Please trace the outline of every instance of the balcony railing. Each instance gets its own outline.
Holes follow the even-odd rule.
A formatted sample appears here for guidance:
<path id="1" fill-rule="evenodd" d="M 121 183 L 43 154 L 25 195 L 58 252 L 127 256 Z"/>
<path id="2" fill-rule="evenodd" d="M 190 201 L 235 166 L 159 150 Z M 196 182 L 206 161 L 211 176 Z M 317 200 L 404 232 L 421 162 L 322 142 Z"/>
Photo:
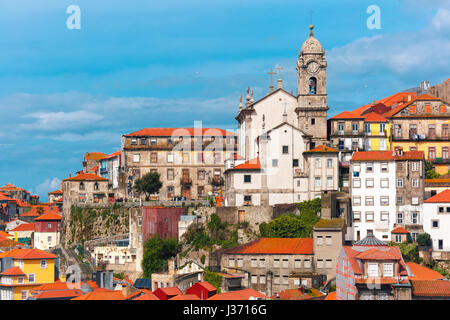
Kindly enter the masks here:
<path id="1" fill-rule="evenodd" d="M 432 160 L 433 163 L 440 164 L 450 164 L 450 158 L 444 158 L 438 157 L 440 158 L 436 158 Z"/>
<path id="2" fill-rule="evenodd" d="M 445 140 L 450 141 L 450 135 L 445 135 L 429 134 L 431 133 L 425 134 L 419 134 L 414 132 L 412 132 L 407 135 L 408 136 L 404 136 L 400 134 L 395 134 L 392 136 L 392 140 L 395 141 L 447 141 Z"/>
<path id="3" fill-rule="evenodd" d="M 332 133 L 331 136 L 360 136 L 364 135 L 364 132 L 361 130 L 339 130 L 337 131 Z"/>
<path id="4" fill-rule="evenodd" d="M 192 179 L 191 179 L 188 177 L 182 177 L 180 180 L 180 184 L 183 186 L 191 186 L 192 184 Z"/>

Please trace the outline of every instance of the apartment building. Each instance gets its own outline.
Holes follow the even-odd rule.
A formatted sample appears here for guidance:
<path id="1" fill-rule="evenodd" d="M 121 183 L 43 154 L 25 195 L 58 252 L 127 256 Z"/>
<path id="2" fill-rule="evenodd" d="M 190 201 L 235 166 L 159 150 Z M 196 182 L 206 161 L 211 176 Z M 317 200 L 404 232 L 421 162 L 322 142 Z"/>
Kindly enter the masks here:
<path id="1" fill-rule="evenodd" d="M 378 239 L 371 232 L 365 238 L 357 242 L 352 246 L 345 246 L 341 249 L 337 264 L 336 277 L 336 300 L 398 300 L 403 286 L 410 287 L 408 277 L 412 276 L 403 258 L 399 247 L 389 247 L 385 242 Z"/>
<path id="2" fill-rule="evenodd" d="M 224 183 L 223 173 L 225 159 L 233 157 L 237 150 L 237 137 L 234 133 L 215 128 L 147 128 L 122 136 L 122 162 L 127 180 L 128 187 L 125 192 L 129 198 L 139 197 L 133 189 L 134 181 L 149 172 L 156 172 L 160 174 L 160 178 L 163 184 L 159 194 L 151 196 L 153 199 L 166 200 L 172 200 L 176 198 L 184 200 L 205 200 L 208 194 L 218 193 Z"/>
<path id="3" fill-rule="evenodd" d="M 313 242 L 312 238 L 261 238 L 255 241 L 229 249 L 223 251 L 221 259 L 221 267 L 225 272 L 235 274 L 242 274 L 246 277 L 249 287 L 270 296 L 279 292 L 290 288 L 289 281 L 290 275 L 296 273 L 309 274 L 313 274 L 315 268 L 314 263 Z"/>
<path id="4" fill-rule="evenodd" d="M 384 241 L 391 241 L 391 232 L 395 227 L 400 226 L 411 229 L 411 233 L 415 233 L 414 238 L 421 231 L 422 219 L 422 206 L 424 187 L 422 179 L 424 172 L 423 152 L 413 151 L 403 152 L 399 149 L 397 153 L 390 151 L 367 151 L 355 152 L 351 161 L 351 186 L 350 191 L 353 222 L 352 230 L 353 240 L 357 241 L 370 234 Z"/>
<path id="5" fill-rule="evenodd" d="M 433 253 L 436 252 L 440 253 L 445 252 L 450 253 L 450 237 L 449 233 L 450 227 L 450 189 L 447 189 L 430 198 L 424 201 L 424 231 L 431 236 L 432 242 Z M 447 260 L 450 255 L 448 253 Z"/>

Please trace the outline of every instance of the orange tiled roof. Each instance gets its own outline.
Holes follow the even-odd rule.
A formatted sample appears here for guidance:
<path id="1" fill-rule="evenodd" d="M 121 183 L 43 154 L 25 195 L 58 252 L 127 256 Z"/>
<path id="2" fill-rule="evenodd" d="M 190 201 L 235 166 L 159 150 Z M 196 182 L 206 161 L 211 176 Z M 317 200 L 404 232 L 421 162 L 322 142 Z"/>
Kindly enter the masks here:
<path id="1" fill-rule="evenodd" d="M 25 231 L 35 231 L 35 227 L 34 223 L 23 223 L 25 224 L 21 224 L 14 228 L 15 229 L 10 230 L 10 232 Z"/>
<path id="2" fill-rule="evenodd" d="M 450 178 L 438 178 L 436 179 L 425 179 L 425 183 L 428 184 L 449 184 L 450 186 Z"/>
<path id="3" fill-rule="evenodd" d="M 0 230 L 0 236 L 7 237 L 5 238 L 11 237 L 13 236 L 8 233 Z"/>
<path id="4" fill-rule="evenodd" d="M 228 170 L 257 170 L 261 169 L 261 165 L 260 163 L 259 156 L 258 158 L 252 159 L 230 169 Z"/>
<path id="5" fill-rule="evenodd" d="M 446 297 L 450 297 L 450 281 L 442 280 L 410 280 L 413 287 L 413 295 L 418 296 Z"/>
<path id="6" fill-rule="evenodd" d="M 174 297 L 169 299 L 170 300 L 200 300 L 200 298 L 193 294 L 186 294 L 182 295 L 178 295 Z"/>
<path id="7" fill-rule="evenodd" d="M 280 300 L 306 300 L 319 297 L 323 297 L 324 295 L 319 290 L 315 289 L 311 289 L 310 288 L 311 292 L 310 294 L 306 293 L 301 293 L 303 292 L 299 289 L 287 289 L 279 292 L 279 296 Z M 276 299 L 276 295 L 272 295 L 271 299 Z"/>
<path id="8" fill-rule="evenodd" d="M 355 283 L 360 284 L 395 284 L 398 282 L 396 278 L 357 278 L 356 280 L 355 278 Z"/>
<path id="9" fill-rule="evenodd" d="M 0 254 L 0 258 L 9 257 L 16 259 L 26 260 L 27 259 L 53 259 L 57 257 L 57 256 L 48 252 L 38 249 L 35 248 L 31 249 L 15 249 L 1 253 Z"/>
<path id="10" fill-rule="evenodd" d="M 206 290 L 211 291 L 216 291 L 217 289 L 212 285 L 208 282 L 206 281 L 202 281 L 204 282 L 198 282 L 195 284 L 193 285 L 199 285 L 206 289 Z"/>
<path id="11" fill-rule="evenodd" d="M 64 193 L 60 190 L 56 190 L 54 191 L 47 193 L 49 194 L 62 194 Z"/>
<path id="12" fill-rule="evenodd" d="M 51 211 L 46 213 L 45 213 L 40 216 L 39 217 L 35 219 L 35 221 L 50 220 L 61 220 L 62 218 L 61 216 L 53 211 Z"/>
<path id="13" fill-rule="evenodd" d="M 23 245 L 22 243 L 18 242 L 6 237 L 2 236 L 0 236 L 0 248 L 7 248 L 18 247 L 22 247 Z"/>
<path id="14" fill-rule="evenodd" d="M 149 293 L 146 293 L 136 298 L 132 299 L 133 300 L 160 300 L 159 298 L 152 293 L 151 292 L 147 292 Z"/>
<path id="15" fill-rule="evenodd" d="M 394 160 L 393 151 L 360 151 L 354 153 L 352 159 L 350 160 L 355 161 L 361 161 L 374 160 L 378 161 L 385 160 Z"/>
<path id="16" fill-rule="evenodd" d="M 44 291 L 32 296 L 36 299 L 48 299 L 65 298 L 69 298 L 78 297 L 83 295 L 82 291 L 78 289 L 68 289 L 64 290 L 46 291 Z"/>
<path id="17" fill-rule="evenodd" d="M 121 155 L 121 151 L 119 150 L 120 151 L 115 151 L 115 152 L 108 155 L 106 155 L 104 159 L 108 159 L 113 158 L 117 156 L 120 156 Z"/>
<path id="18" fill-rule="evenodd" d="M 395 229 L 391 231 L 391 233 L 396 234 L 409 234 L 409 231 L 402 227 L 399 227 L 395 228 Z"/>
<path id="19" fill-rule="evenodd" d="M 398 155 L 393 152 L 395 151 L 358 151 L 353 154 L 352 161 L 381 161 L 404 160 L 420 160 L 424 159 L 424 151 L 405 151 L 402 155 Z"/>
<path id="20" fill-rule="evenodd" d="M 123 295 L 121 291 L 109 290 L 101 288 L 97 288 L 92 291 L 88 293 L 72 299 L 70 300 L 125 300 L 125 296 Z"/>
<path id="21" fill-rule="evenodd" d="M 323 152 L 332 153 L 338 153 L 339 151 L 333 148 L 329 147 L 325 145 L 320 145 L 311 150 L 305 151 L 306 152 L 315 152 L 319 153 Z"/>
<path id="22" fill-rule="evenodd" d="M 428 199 L 424 200 L 424 202 L 429 203 L 450 203 L 450 189 L 447 189 L 439 193 Z"/>
<path id="23" fill-rule="evenodd" d="M 260 239 L 253 241 L 249 243 L 225 250 L 224 253 L 233 254 L 313 254 L 313 238 L 260 238 Z"/>
<path id="24" fill-rule="evenodd" d="M 6 195 L 2 193 L 0 193 L 0 201 L 10 201 L 15 200 Z"/>
<path id="25" fill-rule="evenodd" d="M 80 174 L 79 174 L 74 177 L 64 179 L 63 181 L 107 181 L 108 179 L 102 177 L 92 173 L 82 173 Z"/>
<path id="26" fill-rule="evenodd" d="M 406 262 L 406 263 L 410 270 L 413 275 L 413 276 L 409 277 L 410 280 L 434 280 L 445 279 L 445 277 L 436 271 L 433 270 L 426 267 L 413 262 Z"/>
<path id="27" fill-rule="evenodd" d="M 159 136 L 163 137 L 180 136 L 224 136 L 222 137 L 229 136 L 236 136 L 236 134 L 232 132 L 226 131 L 222 129 L 216 128 L 156 128 L 144 128 L 144 129 L 124 135 L 127 136 Z"/>
<path id="28" fill-rule="evenodd" d="M 169 296 L 178 295 L 183 294 L 181 290 L 177 287 L 164 287 L 166 288 L 162 288 L 156 289 L 161 291 L 165 294 Z"/>
<path id="29" fill-rule="evenodd" d="M 105 154 L 100 152 L 87 152 L 84 157 L 85 160 L 100 160 L 104 158 L 105 156 Z"/>
<path id="30" fill-rule="evenodd" d="M 250 288 L 251 289 L 246 289 L 240 290 L 224 293 L 217 294 L 207 299 L 208 300 L 249 300 L 250 297 L 266 299 L 266 296 L 255 290 Z"/>
<path id="31" fill-rule="evenodd" d="M 372 248 L 358 254 L 355 256 L 357 259 L 364 260 L 400 260 L 401 258 L 401 254 L 400 257 L 396 251 L 397 250 L 392 250 L 391 248 L 385 251 L 382 251 L 377 248 Z"/>
<path id="32" fill-rule="evenodd" d="M 0 274 L 0 275 L 5 276 L 18 276 L 25 275 L 23 271 L 18 267 L 12 267 L 1 273 Z"/>
<path id="33" fill-rule="evenodd" d="M 388 120 L 384 117 L 383 116 L 376 113 L 375 112 L 371 112 L 365 117 L 364 122 L 387 122 Z"/>

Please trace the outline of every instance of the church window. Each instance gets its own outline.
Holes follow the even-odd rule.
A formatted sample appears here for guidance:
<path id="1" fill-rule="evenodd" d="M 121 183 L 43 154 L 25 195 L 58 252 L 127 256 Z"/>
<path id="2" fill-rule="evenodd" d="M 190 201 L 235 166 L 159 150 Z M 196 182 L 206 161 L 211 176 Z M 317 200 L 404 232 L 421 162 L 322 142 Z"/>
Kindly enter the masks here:
<path id="1" fill-rule="evenodd" d="M 317 81 L 315 77 L 311 77 L 309 80 L 309 94 L 316 94 L 317 88 Z"/>
<path id="2" fill-rule="evenodd" d="M 315 125 L 315 118 L 312 118 L 311 121 L 311 125 Z"/>
<path id="3" fill-rule="evenodd" d="M 289 147 L 287 146 L 283 146 L 282 149 L 282 153 L 284 154 L 288 154 L 289 152 Z"/>
<path id="4" fill-rule="evenodd" d="M 244 182 L 247 183 L 251 183 L 251 175 L 244 175 Z"/>

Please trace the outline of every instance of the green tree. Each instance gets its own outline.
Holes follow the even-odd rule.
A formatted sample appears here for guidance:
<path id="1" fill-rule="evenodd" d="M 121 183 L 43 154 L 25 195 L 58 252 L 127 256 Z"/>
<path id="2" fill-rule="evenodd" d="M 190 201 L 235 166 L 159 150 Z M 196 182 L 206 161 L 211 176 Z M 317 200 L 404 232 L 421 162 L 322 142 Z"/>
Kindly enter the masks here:
<path id="1" fill-rule="evenodd" d="M 142 268 L 144 272 L 144 278 L 150 278 L 152 273 L 160 272 L 167 270 L 167 260 L 175 256 L 179 252 L 179 247 L 177 239 L 161 239 L 159 235 L 155 235 L 146 241 L 144 245 L 144 251 L 142 263 Z"/>
<path id="2" fill-rule="evenodd" d="M 321 200 L 320 198 L 316 198 L 312 200 L 301 201 L 303 202 L 298 203 L 298 208 L 301 214 L 302 213 L 310 213 L 319 214 L 321 210 Z"/>
<path id="3" fill-rule="evenodd" d="M 439 177 L 440 175 L 433 169 L 433 165 L 431 161 L 425 161 L 425 178 L 428 179 L 435 179 Z"/>
<path id="4" fill-rule="evenodd" d="M 415 243 L 410 243 L 404 242 L 399 244 L 394 242 L 390 242 L 388 246 L 398 246 L 402 254 L 403 258 L 406 262 L 411 262 L 420 263 L 421 261 L 421 257 L 420 259 L 419 254 L 418 245 Z"/>
<path id="5" fill-rule="evenodd" d="M 417 236 L 417 243 L 421 246 L 431 246 L 432 244 L 431 236 L 427 233 L 422 233 Z"/>
<path id="6" fill-rule="evenodd" d="M 205 270 L 205 281 L 209 282 L 212 285 L 217 289 L 217 293 L 220 293 L 220 287 L 222 283 L 222 276 L 217 273 L 210 271 L 208 267 L 206 267 Z"/>
<path id="7" fill-rule="evenodd" d="M 151 194 L 153 194 L 158 193 L 162 186 L 162 182 L 160 180 L 160 174 L 156 172 L 151 172 L 144 175 L 140 178 L 136 180 L 134 185 L 135 191 L 139 192 L 140 193 L 144 193 L 146 197 L 147 200 Z"/>

